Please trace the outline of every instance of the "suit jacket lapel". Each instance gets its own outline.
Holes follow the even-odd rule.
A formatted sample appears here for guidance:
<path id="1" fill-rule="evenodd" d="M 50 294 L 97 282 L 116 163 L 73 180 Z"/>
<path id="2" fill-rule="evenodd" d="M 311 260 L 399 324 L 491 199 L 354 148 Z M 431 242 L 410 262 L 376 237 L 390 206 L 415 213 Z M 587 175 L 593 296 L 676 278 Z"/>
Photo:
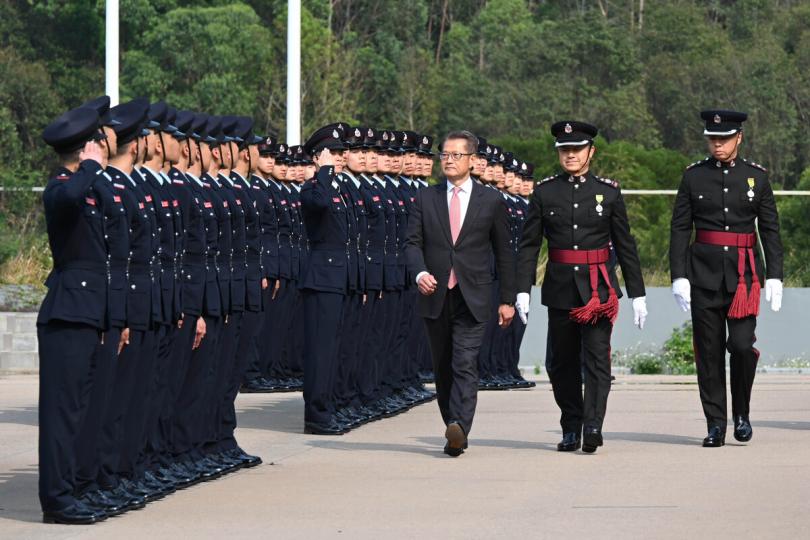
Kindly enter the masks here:
<path id="1" fill-rule="evenodd" d="M 435 194 L 434 199 L 437 215 L 442 225 L 442 229 L 446 237 L 449 244 L 452 245 L 452 237 L 450 229 L 449 212 L 449 208 L 447 202 L 447 183 L 445 182 L 437 185 L 435 189 Z"/>
<path id="2" fill-rule="evenodd" d="M 455 245 L 459 245 L 466 233 L 472 227 L 474 222 L 481 207 L 481 203 L 480 199 L 483 195 L 483 186 L 477 184 L 473 181 L 472 186 L 472 190 L 466 214 Z M 448 212 L 448 231 L 449 229 L 449 210 Z"/>

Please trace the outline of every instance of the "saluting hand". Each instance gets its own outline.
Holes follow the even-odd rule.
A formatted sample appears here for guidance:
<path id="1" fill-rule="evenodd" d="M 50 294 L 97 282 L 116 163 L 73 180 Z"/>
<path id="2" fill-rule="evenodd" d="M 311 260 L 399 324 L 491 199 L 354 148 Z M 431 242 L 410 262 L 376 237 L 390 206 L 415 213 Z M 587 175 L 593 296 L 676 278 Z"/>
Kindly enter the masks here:
<path id="1" fill-rule="evenodd" d="M 85 160 L 89 160 L 96 161 L 100 166 L 103 161 L 103 155 L 101 147 L 97 141 L 87 141 L 83 149 L 80 153 L 79 158 L 80 162 Z"/>
<path id="2" fill-rule="evenodd" d="M 320 151 L 317 157 L 317 162 L 318 166 L 332 166 L 336 163 L 330 149 L 325 148 Z"/>
<path id="3" fill-rule="evenodd" d="M 436 290 L 437 286 L 437 282 L 435 278 L 432 274 L 427 273 L 421 277 L 418 283 L 418 288 L 421 294 L 428 296 L 433 294 Z"/>

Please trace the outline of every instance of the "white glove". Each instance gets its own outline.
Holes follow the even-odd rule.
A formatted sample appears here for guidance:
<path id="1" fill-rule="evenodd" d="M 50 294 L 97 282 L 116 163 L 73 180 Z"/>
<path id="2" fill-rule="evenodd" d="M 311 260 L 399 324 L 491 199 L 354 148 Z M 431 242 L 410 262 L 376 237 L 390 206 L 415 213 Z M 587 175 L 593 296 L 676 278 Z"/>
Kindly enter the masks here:
<path id="1" fill-rule="evenodd" d="M 515 305 L 516 310 L 521 321 L 525 324 L 527 324 L 527 318 L 529 313 L 530 307 L 530 294 L 528 293 L 522 292 L 517 294 Z"/>
<path id="2" fill-rule="evenodd" d="M 646 297 L 638 297 L 632 299 L 632 303 L 634 314 L 634 323 L 639 329 L 643 329 L 648 313 L 646 305 Z"/>
<path id="3" fill-rule="evenodd" d="M 673 281 L 672 286 L 672 292 L 677 304 L 684 312 L 688 312 L 690 310 L 691 298 L 691 293 L 690 282 L 685 278 L 678 278 Z"/>
<path id="4" fill-rule="evenodd" d="M 772 311 L 777 312 L 780 310 L 782 302 L 783 290 L 783 285 L 781 280 L 777 279 L 766 279 L 765 288 L 765 297 L 766 301 L 771 303 L 771 307 Z"/>

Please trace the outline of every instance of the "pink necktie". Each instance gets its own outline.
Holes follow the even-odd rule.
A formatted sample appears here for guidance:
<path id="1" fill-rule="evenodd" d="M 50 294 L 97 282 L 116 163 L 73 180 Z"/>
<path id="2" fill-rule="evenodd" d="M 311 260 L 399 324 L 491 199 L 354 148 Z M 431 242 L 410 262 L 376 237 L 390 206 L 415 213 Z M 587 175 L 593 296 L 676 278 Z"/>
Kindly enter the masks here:
<path id="1" fill-rule="evenodd" d="M 461 213 L 459 193 L 460 189 L 459 187 L 454 187 L 450 202 L 449 209 L 450 228 L 453 244 L 455 244 L 459 234 L 461 226 Z M 456 276 L 454 271 L 451 267 L 448 285 L 448 289 L 452 289 L 456 286 L 457 282 Z"/>

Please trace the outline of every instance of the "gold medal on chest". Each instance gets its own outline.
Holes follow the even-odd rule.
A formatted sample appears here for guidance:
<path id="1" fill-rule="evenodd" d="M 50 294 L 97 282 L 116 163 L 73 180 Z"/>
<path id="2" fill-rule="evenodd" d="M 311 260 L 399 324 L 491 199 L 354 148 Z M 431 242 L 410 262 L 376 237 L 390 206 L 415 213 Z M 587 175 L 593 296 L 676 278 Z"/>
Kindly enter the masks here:
<path id="1" fill-rule="evenodd" d="M 755 194 L 753 189 L 755 185 L 755 179 L 753 178 L 748 178 L 747 181 L 749 188 L 747 195 L 749 199 L 754 199 L 752 198 L 756 195 Z"/>
<path id="2" fill-rule="evenodd" d="M 603 211 L 603 207 L 601 203 L 603 202 L 604 198 L 605 197 L 601 194 L 596 194 L 595 197 L 597 204 L 595 208 L 596 211 L 601 215 Z"/>

